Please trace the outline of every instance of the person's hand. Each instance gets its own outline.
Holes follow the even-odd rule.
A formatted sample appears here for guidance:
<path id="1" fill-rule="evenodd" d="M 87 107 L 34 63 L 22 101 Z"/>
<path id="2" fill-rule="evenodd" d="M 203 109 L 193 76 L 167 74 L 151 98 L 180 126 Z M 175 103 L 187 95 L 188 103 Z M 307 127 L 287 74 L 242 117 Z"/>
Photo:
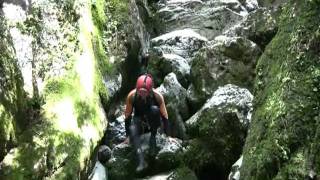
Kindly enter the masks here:
<path id="1" fill-rule="evenodd" d="M 125 137 L 127 138 L 122 142 L 125 144 L 129 144 L 130 142 L 129 137 Z"/>

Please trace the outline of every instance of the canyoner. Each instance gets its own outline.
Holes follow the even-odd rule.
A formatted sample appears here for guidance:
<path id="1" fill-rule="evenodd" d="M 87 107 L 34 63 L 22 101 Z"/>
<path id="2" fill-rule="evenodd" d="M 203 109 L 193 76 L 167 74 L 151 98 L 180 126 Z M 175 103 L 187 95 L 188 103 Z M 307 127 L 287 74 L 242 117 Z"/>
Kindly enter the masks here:
<path id="1" fill-rule="evenodd" d="M 151 134 L 149 141 L 150 150 L 150 154 L 154 155 L 156 150 L 156 138 L 157 130 L 163 123 L 163 129 L 164 133 L 168 135 L 168 130 L 169 126 L 168 123 L 168 116 L 163 96 L 157 91 L 153 87 L 153 82 L 151 74 L 145 74 L 138 77 L 136 84 L 136 88 L 130 91 L 128 95 L 126 100 L 125 117 L 125 124 L 126 134 L 127 138 L 124 143 L 131 142 L 134 146 L 135 151 L 138 159 L 138 165 L 136 169 L 137 172 L 140 172 L 146 168 L 147 168 L 147 163 L 145 162 L 143 152 L 141 148 L 140 135 L 150 130 Z"/>

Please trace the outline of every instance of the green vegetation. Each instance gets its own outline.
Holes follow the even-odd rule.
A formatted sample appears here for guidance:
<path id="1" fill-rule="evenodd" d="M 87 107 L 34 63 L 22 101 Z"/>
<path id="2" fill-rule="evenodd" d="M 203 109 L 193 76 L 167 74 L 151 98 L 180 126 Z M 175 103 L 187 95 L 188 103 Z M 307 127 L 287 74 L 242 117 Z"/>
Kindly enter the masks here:
<path id="1" fill-rule="evenodd" d="M 319 57 L 320 31 L 319 26 L 320 10 L 319 6 L 309 1 L 290 1 L 283 10 L 280 20 L 278 34 L 266 48 L 265 52 L 260 59 L 257 68 L 257 76 L 254 95 L 256 97 L 253 118 L 250 131 L 244 151 L 244 161 L 241 173 L 241 178 L 246 179 L 304 179 L 310 171 L 320 172 L 319 159 L 319 144 L 317 141 L 319 134 L 319 105 L 320 99 L 319 94 L 320 70 Z"/>
<path id="2" fill-rule="evenodd" d="M 1 50 L 0 57 L 0 159 L 2 159 L 7 152 L 16 142 L 16 135 L 24 124 L 23 121 L 23 113 L 25 109 L 26 104 L 25 100 L 26 100 L 24 91 L 23 90 L 23 83 L 22 78 L 15 61 L 14 51 L 11 40 L 8 35 L 7 25 L 4 19 L 0 16 L 0 46 Z"/>

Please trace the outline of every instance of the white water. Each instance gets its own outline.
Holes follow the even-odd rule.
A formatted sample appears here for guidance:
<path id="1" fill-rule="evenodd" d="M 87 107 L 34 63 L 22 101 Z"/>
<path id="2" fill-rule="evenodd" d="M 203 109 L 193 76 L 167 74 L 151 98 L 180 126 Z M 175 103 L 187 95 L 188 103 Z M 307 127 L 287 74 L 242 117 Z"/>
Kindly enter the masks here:
<path id="1" fill-rule="evenodd" d="M 89 177 L 88 180 L 105 180 L 109 179 L 107 177 L 107 172 L 104 166 L 98 161 L 97 161 L 94 168 L 93 168 L 92 172 Z"/>

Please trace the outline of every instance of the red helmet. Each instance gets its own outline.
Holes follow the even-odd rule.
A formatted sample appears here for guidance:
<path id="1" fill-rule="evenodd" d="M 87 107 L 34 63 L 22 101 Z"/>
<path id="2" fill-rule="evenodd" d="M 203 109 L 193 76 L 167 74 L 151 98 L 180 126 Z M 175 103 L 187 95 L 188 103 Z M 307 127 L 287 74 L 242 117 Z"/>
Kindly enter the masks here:
<path id="1" fill-rule="evenodd" d="M 136 83 L 136 90 L 139 96 L 143 98 L 147 97 L 150 93 L 150 91 L 151 91 L 153 87 L 153 83 L 152 76 L 149 74 L 146 74 L 139 76 Z"/>

